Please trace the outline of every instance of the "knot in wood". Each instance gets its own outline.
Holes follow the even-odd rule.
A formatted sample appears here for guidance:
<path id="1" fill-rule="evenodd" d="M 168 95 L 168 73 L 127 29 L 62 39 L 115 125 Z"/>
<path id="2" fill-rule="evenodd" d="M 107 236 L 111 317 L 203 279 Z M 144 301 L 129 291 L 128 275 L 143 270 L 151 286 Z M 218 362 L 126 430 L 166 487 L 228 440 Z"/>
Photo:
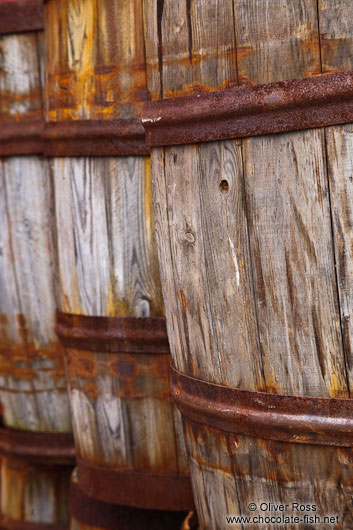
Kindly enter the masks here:
<path id="1" fill-rule="evenodd" d="M 195 242 L 195 236 L 192 232 L 188 231 L 183 234 L 183 239 L 185 243 L 194 244 Z"/>

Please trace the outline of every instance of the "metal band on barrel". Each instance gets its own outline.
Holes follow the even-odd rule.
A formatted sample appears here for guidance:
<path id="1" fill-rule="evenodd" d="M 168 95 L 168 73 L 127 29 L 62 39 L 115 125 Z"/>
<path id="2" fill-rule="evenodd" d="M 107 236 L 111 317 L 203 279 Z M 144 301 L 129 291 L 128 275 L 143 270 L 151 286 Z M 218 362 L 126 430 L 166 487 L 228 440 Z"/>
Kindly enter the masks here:
<path id="1" fill-rule="evenodd" d="M 11 518 L 5 517 L 0 517 L 0 530 L 68 530 L 68 523 L 50 523 L 32 522 L 20 520 L 16 520 Z"/>
<path id="2" fill-rule="evenodd" d="M 24 119 L 17 122 L 0 122 L 0 156 L 24 155 L 29 154 L 42 154 L 49 157 L 90 156 L 132 156 L 147 155 L 151 152 L 145 141 L 145 131 L 140 120 L 131 119 L 113 120 L 82 120 L 63 122 L 46 123 L 42 120 L 34 120 Z"/>
<path id="3" fill-rule="evenodd" d="M 104 502 L 139 508 L 158 510 L 185 511 L 193 509 L 193 499 L 189 475 L 185 473 L 155 473 L 155 472 L 116 468 L 110 468 L 100 465 L 90 463 L 78 458 L 77 463 L 77 477 L 80 488 L 89 496 Z"/>
<path id="4" fill-rule="evenodd" d="M 44 21 L 43 4 L 43 0 L 10 0 L 0 2 L 0 35 L 3 34 L 20 33 L 30 31 L 34 31 L 43 29 Z"/>
<path id="5" fill-rule="evenodd" d="M 236 389 L 208 382 L 186 375 L 171 367 L 171 392 L 181 413 L 194 422 L 235 434 L 247 435 L 252 437 L 289 442 L 324 445 L 342 447 L 353 447 L 353 400 L 317 397 L 289 396 Z"/>
<path id="6" fill-rule="evenodd" d="M 75 480 L 72 478 L 70 489 L 70 513 L 72 518 L 76 519 L 79 523 L 107 530 L 116 530 L 118 521 L 119 530 L 130 530 L 133 528 L 153 528 L 157 530 L 176 529 L 180 530 L 180 522 L 185 515 L 177 512 L 136 508 L 103 502 L 88 496 L 81 489 Z"/>
<path id="7" fill-rule="evenodd" d="M 169 354 L 169 345 L 165 317 L 150 317 L 146 318 L 90 316 L 67 313 L 57 312 L 56 332 L 63 346 L 69 348 L 103 352 Z"/>
<path id="8" fill-rule="evenodd" d="M 328 74 L 289 81 L 252 86 L 230 88 L 220 91 L 145 103 L 142 121 L 146 130 L 148 144 L 152 146 L 164 146 L 252 136 L 274 133 L 308 129 L 316 127 L 353 122 L 353 71 L 340 73 Z"/>
<path id="9" fill-rule="evenodd" d="M 146 143 L 145 136 L 145 132 L 141 120 L 135 119 L 128 119 L 106 120 L 77 120 L 53 122 L 47 123 L 43 135 L 45 156 L 116 156 L 145 155 L 149 154 L 150 150 Z"/>
<path id="10" fill-rule="evenodd" d="M 0 453 L 5 453 L 15 457 L 28 458 L 33 462 L 51 465 L 55 464 L 72 466 L 75 462 L 75 452 L 73 436 L 69 433 L 36 432 L 0 427 Z"/>
<path id="11" fill-rule="evenodd" d="M 24 155 L 35 154 L 42 154 L 44 149 L 44 143 L 41 136 L 44 128 L 44 121 L 40 120 L 33 120 L 25 119 L 18 122 L 0 122 L 0 156 Z M 1 16 L 1 9 L 0 11 L 0 18 Z"/>

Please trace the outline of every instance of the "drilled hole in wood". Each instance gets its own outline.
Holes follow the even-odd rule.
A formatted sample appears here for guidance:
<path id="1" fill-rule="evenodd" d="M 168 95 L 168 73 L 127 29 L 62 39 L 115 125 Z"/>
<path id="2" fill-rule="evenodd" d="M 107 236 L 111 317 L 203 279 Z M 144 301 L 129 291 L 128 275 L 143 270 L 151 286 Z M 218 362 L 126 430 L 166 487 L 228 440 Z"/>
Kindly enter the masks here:
<path id="1" fill-rule="evenodd" d="M 222 180 L 219 185 L 220 191 L 224 194 L 228 193 L 229 189 L 229 185 L 227 180 Z"/>

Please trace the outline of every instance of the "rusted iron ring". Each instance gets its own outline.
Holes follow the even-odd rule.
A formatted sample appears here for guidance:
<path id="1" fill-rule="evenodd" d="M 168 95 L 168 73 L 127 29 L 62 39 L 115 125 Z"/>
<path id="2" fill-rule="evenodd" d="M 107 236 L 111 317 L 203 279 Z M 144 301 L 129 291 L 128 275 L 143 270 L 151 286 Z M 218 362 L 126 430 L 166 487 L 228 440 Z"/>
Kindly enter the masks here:
<path id="1" fill-rule="evenodd" d="M 65 157 L 70 156 L 113 156 L 148 155 L 150 150 L 146 143 L 145 136 L 145 132 L 141 120 L 135 119 L 128 119 L 106 120 L 101 119 L 99 120 L 78 120 L 51 122 L 46 124 L 43 135 L 44 145 L 44 155 L 47 156 Z"/>
<path id="2" fill-rule="evenodd" d="M 77 479 L 81 489 L 89 496 L 103 502 L 146 509 L 159 510 L 184 511 L 192 510 L 194 506 L 189 474 L 183 473 L 156 473 L 145 471 L 117 468 L 109 468 L 101 465 L 93 464 L 77 457 Z"/>
<path id="3" fill-rule="evenodd" d="M 220 91 L 145 103 L 142 121 L 146 130 L 148 144 L 152 146 L 163 146 L 177 144 L 185 144 L 282 132 L 307 129 L 329 125 L 353 122 L 353 71 L 311 77 L 289 81 L 272 83 L 255 86 L 235 87 Z"/>
<path id="4" fill-rule="evenodd" d="M 134 528 L 152 528 L 156 530 L 179 530 L 184 514 L 181 512 L 175 512 L 156 510 L 148 510 L 113 504 L 103 502 L 88 496 L 84 493 L 73 478 L 71 482 L 70 493 L 70 512 L 71 516 L 81 523 L 91 526 L 108 530 L 115 530 L 118 522 L 119 530 L 130 530 Z"/>
<path id="5" fill-rule="evenodd" d="M 14 456 L 23 458 L 27 458 L 39 464 L 50 465 L 55 464 L 72 466 L 75 462 L 75 453 L 73 436 L 69 433 L 34 432 L 0 427 L 0 452 Z"/>
<path id="6" fill-rule="evenodd" d="M 228 432 L 260 438 L 291 442 L 346 447 L 353 447 L 353 399 L 336 399 L 316 397 L 291 396 L 249 391 L 231 388 L 211 383 L 186 375 L 171 367 L 171 393 L 182 414 L 193 421 L 199 423 Z"/>
<path id="7" fill-rule="evenodd" d="M 57 312 L 56 332 L 62 345 L 67 348 L 80 349 L 101 352 L 144 353 L 163 354 L 170 353 L 165 317 L 136 318 L 132 317 L 99 317 Z"/>
<path id="8" fill-rule="evenodd" d="M 0 530 L 68 530 L 68 524 L 64 523 L 50 523 L 32 522 L 12 519 L 7 517 L 2 517 L 0 520 Z"/>
<path id="9" fill-rule="evenodd" d="M 26 119 L 19 122 L 2 122 L 0 129 L 0 156 L 24 155 L 31 154 L 41 154 L 44 148 L 44 144 L 41 137 L 44 127 L 44 120 L 30 120 Z M 1 20 L 1 8 L 0 10 L 0 22 Z"/>
<path id="10" fill-rule="evenodd" d="M 39 30 L 43 29 L 44 21 L 43 4 L 43 0 L 9 0 L 0 2 L 0 34 L 7 34 Z"/>

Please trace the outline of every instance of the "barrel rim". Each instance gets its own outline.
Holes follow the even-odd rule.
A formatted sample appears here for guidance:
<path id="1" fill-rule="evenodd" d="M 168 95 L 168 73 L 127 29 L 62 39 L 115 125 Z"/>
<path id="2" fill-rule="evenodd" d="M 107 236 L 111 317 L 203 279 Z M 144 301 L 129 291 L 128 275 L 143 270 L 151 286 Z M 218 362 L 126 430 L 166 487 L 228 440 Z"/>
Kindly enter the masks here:
<path id="1" fill-rule="evenodd" d="M 62 345 L 67 348 L 113 353 L 139 353 L 166 354 L 170 353 L 165 317 L 148 317 L 144 318 L 130 317 L 91 316 L 57 311 L 56 316 L 56 332 Z"/>
<path id="2" fill-rule="evenodd" d="M 9 428 L 0 425 L 0 452 L 16 457 L 25 458 L 46 465 L 65 465 L 72 466 L 75 462 L 75 449 L 73 436 L 71 433 L 59 432 L 47 432 L 31 431 Z"/>
<path id="3" fill-rule="evenodd" d="M 27 155 L 42 154 L 44 147 L 44 143 L 41 136 L 44 129 L 44 120 L 38 119 L 32 119 L 25 117 L 18 122 L 12 121 L 0 121 L 0 156 Z M 1 9 L 0 11 L 0 18 L 1 16 Z"/>
<path id="4" fill-rule="evenodd" d="M 150 155 L 150 149 L 146 142 L 145 130 L 140 119 L 128 118 L 123 119 L 94 119 L 59 121 L 50 121 L 46 123 L 42 136 L 44 147 L 43 151 L 45 156 L 55 156 L 59 157 L 66 156 L 111 156 Z"/>
<path id="5" fill-rule="evenodd" d="M 44 17 L 43 0 L 8 0 L 0 3 L 0 35 L 42 30 L 44 27 Z"/>
<path id="6" fill-rule="evenodd" d="M 194 509 L 194 505 L 190 477 L 187 472 L 160 472 L 112 467 L 94 464 L 77 457 L 77 480 L 79 486 L 85 494 L 103 502 L 128 506 L 137 508 L 174 511 L 186 511 Z"/>
<path id="7" fill-rule="evenodd" d="M 144 103 L 142 122 L 146 130 L 147 142 L 152 147 L 185 144 L 237 138 L 308 129 L 323 126 L 353 122 L 353 71 L 323 74 L 299 79 L 249 86 L 232 87 L 223 90 Z"/>
<path id="8" fill-rule="evenodd" d="M 48 523 L 38 522 L 19 520 L 13 519 L 6 516 L 0 516 L 0 530 L 68 530 L 68 526 L 67 523 Z"/>
<path id="9" fill-rule="evenodd" d="M 116 504 L 107 503 L 96 499 L 87 495 L 79 486 L 76 475 L 76 470 L 71 477 L 70 490 L 70 514 L 81 523 L 91 524 L 90 525 L 108 530 L 112 530 L 116 528 L 117 520 L 122 528 L 140 527 L 142 525 L 147 526 L 152 522 L 154 527 L 159 522 L 161 530 L 168 522 L 163 518 L 181 517 L 180 511 L 175 512 L 156 510 L 149 510 Z"/>
<path id="10" fill-rule="evenodd" d="M 344 447 L 353 447 L 353 399 L 319 397 L 295 396 L 245 390 L 237 388 L 233 388 L 208 382 L 182 373 L 171 365 L 171 393 L 179 409 L 184 417 L 192 422 L 231 433 L 250 436 L 261 439 L 267 439 L 287 442 Z"/>

